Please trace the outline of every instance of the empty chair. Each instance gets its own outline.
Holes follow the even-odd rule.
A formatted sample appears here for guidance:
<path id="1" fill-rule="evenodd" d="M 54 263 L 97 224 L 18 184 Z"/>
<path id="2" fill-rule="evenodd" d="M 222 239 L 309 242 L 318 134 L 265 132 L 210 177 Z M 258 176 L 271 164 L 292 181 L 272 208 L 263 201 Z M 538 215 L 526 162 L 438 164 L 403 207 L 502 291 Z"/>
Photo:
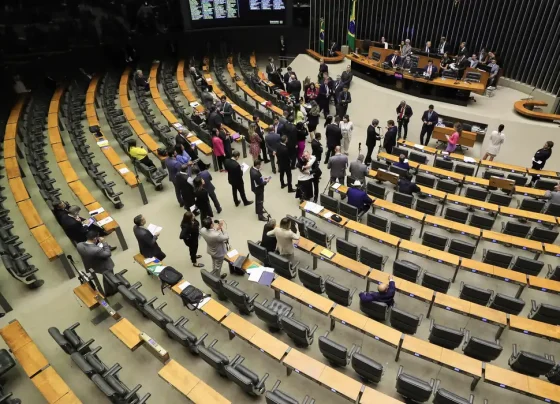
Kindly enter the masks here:
<path id="1" fill-rule="evenodd" d="M 453 350 L 460 346 L 464 337 L 465 333 L 464 329 L 457 330 L 440 325 L 436 324 L 433 319 L 430 322 L 430 334 L 428 339 L 432 343 L 445 348 Z"/>
<path id="2" fill-rule="evenodd" d="M 387 193 L 386 188 L 371 181 L 367 183 L 366 188 L 367 193 L 371 196 L 381 199 L 385 199 Z"/>
<path id="3" fill-rule="evenodd" d="M 458 188 L 458 184 L 456 182 L 449 180 L 439 180 L 437 183 L 436 189 L 440 191 L 448 193 L 455 194 Z"/>
<path id="4" fill-rule="evenodd" d="M 439 168 L 452 171 L 454 166 L 454 164 L 452 160 L 445 159 L 440 157 L 436 157 L 434 162 L 434 166 L 438 168 Z"/>
<path id="5" fill-rule="evenodd" d="M 509 221 L 502 224 L 502 233 L 508 235 L 516 236 L 517 237 L 526 238 L 529 233 L 531 229 L 531 225 L 524 224 L 517 222 Z"/>
<path id="6" fill-rule="evenodd" d="M 227 297 L 238 309 L 241 313 L 246 314 L 250 314 L 254 309 L 254 302 L 259 293 L 256 294 L 251 298 L 243 291 L 236 286 L 240 283 L 235 281 L 231 281 L 230 283 L 224 283 L 223 288 L 224 288 L 224 292 Z"/>
<path id="7" fill-rule="evenodd" d="M 371 163 L 371 168 L 375 170 L 384 169 L 384 170 L 388 170 L 389 169 L 389 165 L 384 161 L 372 160 Z"/>
<path id="8" fill-rule="evenodd" d="M 361 219 L 365 211 L 359 211 L 356 207 L 341 201 L 339 204 L 339 211 L 340 215 L 354 221 L 361 221 Z"/>
<path id="9" fill-rule="evenodd" d="M 524 257 L 518 256 L 513 265 L 511 269 L 518 272 L 524 273 L 529 275 L 538 276 L 544 266 L 544 262 Z"/>
<path id="10" fill-rule="evenodd" d="M 456 163 L 454 170 L 455 172 L 469 176 L 473 176 L 475 171 L 475 166 L 467 164 Z"/>
<path id="11" fill-rule="evenodd" d="M 490 203 L 495 204 L 500 206 L 509 207 L 513 198 L 511 195 L 507 195 L 502 193 L 494 192 L 490 192 L 489 194 L 490 196 L 487 202 Z"/>
<path id="12" fill-rule="evenodd" d="M 396 165 L 391 165 L 389 169 L 389 171 L 398 175 L 399 177 L 407 174 L 408 172 L 409 171 L 405 169 L 400 167 L 394 166 Z"/>
<path id="13" fill-rule="evenodd" d="M 417 199 L 416 202 L 415 206 L 415 210 L 419 211 L 419 212 L 434 216 L 436 216 L 438 211 L 438 204 L 436 203 L 421 199 Z"/>
<path id="14" fill-rule="evenodd" d="M 469 213 L 465 211 L 454 208 L 448 207 L 445 211 L 444 218 L 458 223 L 464 224 L 468 221 Z"/>
<path id="15" fill-rule="evenodd" d="M 384 369 L 382 365 L 374 360 L 360 353 L 360 347 L 357 347 L 352 357 L 351 362 L 353 368 L 363 381 L 374 383 L 379 383 L 384 372 Z"/>
<path id="16" fill-rule="evenodd" d="M 433 404 L 474 404 L 474 395 L 471 394 L 468 399 L 464 398 L 453 393 L 447 390 L 442 388 L 438 388 L 441 381 L 437 380 L 436 385 L 434 397 Z M 488 404 L 488 400 L 485 399 L 483 404 Z"/>
<path id="17" fill-rule="evenodd" d="M 389 220 L 381 216 L 376 215 L 372 213 L 368 213 L 366 217 L 366 221 L 367 225 L 380 231 L 385 232 L 387 231 L 388 224 Z"/>
<path id="18" fill-rule="evenodd" d="M 414 376 L 404 373 L 403 372 L 403 366 L 401 365 L 398 370 L 396 386 L 397 392 L 411 402 L 418 403 L 422 403 L 426 402 L 430 399 L 435 382 L 432 378 L 429 383 Z"/>
<path id="19" fill-rule="evenodd" d="M 329 236 L 323 231 L 316 228 L 307 228 L 307 234 L 309 239 L 313 242 L 317 244 L 321 245 L 326 248 L 330 248 L 330 242 L 334 236 L 334 235 Z"/>
<path id="20" fill-rule="evenodd" d="M 437 235 L 434 233 L 429 232 L 425 231 L 422 237 L 422 244 L 426 246 L 444 251 L 447 245 L 449 239 L 445 237 Z"/>
<path id="21" fill-rule="evenodd" d="M 407 280 L 411 282 L 416 283 L 420 274 L 421 270 L 420 266 L 412 262 L 405 260 L 395 260 L 393 266 L 393 275 Z"/>
<path id="22" fill-rule="evenodd" d="M 346 347 L 328 338 L 329 332 L 327 331 L 324 336 L 320 336 L 318 340 L 319 348 L 324 357 L 328 360 L 330 364 L 336 367 L 345 367 L 349 362 L 356 349 L 356 345 L 354 343 L 349 351 L 347 347 Z"/>
<path id="23" fill-rule="evenodd" d="M 545 179 L 539 178 L 535 183 L 534 188 L 543 190 L 547 190 L 552 191 L 557 184 L 558 186 L 558 182 L 547 179 Z"/>
<path id="24" fill-rule="evenodd" d="M 524 175 L 523 175 L 516 173 L 509 173 L 507 177 L 507 179 L 509 179 L 515 181 L 515 185 L 518 186 L 525 186 L 527 182 L 527 177 Z"/>
<path id="25" fill-rule="evenodd" d="M 400 156 L 402 153 L 407 159 L 409 155 L 409 151 L 408 149 L 396 146 L 394 148 L 393 146 L 392 153 L 393 155 Z"/>
<path id="26" fill-rule="evenodd" d="M 334 281 L 334 277 L 327 277 L 324 284 L 325 292 L 330 300 L 332 300 L 338 304 L 342 305 L 347 307 L 351 305 L 353 297 L 356 291 L 356 287 L 351 289 Z"/>
<path id="27" fill-rule="evenodd" d="M 197 355 L 199 346 L 204 346 L 204 340 L 209 334 L 205 333 L 199 338 L 195 337 L 197 336 L 183 326 L 189 321 L 189 320 L 182 315 L 177 321 L 166 324 L 165 330 L 168 336 L 172 339 L 178 342 L 182 345 L 189 349 L 190 352 Z"/>
<path id="28" fill-rule="evenodd" d="M 546 206 L 544 213 L 545 214 L 553 216 L 560 216 L 560 204 L 550 203 Z"/>
<path id="29" fill-rule="evenodd" d="M 286 302 L 276 299 L 272 299 L 269 304 L 266 298 L 262 303 L 254 302 L 254 311 L 258 318 L 266 323 L 269 328 L 274 331 L 281 329 L 281 324 L 280 319 L 284 316 L 288 315 L 292 310 L 292 306 Z"/>
<path id="30" fill-rule="evenodd" d="M 268 250 L 264 247 L 259 244 L 256 243 L 248 240 L 247 242 L 249 251 L 249 254 L 253 256 L 256 260 L 260 261 L 264 266 L 269 266 L 268 259 Z"/>
<path id="31" fill-rule="evenodd" d="M 278 389 L 279 385 L 281 384 L 281 380 L 277 380 L 272 389 L 265 392 L 266 404 L 300 404 L 300 402 L 296 399 L 284 392 Z M 313 404 L 314 400 L 309 401 L 309 396 L 306 395 L 301 403 L 302 404 Z"/>
<path id="32" fill-rule="evenodd" d="M 522 210 L 526 210 L 532 212 L 539 213 L 543 210 L 546 203 L 545 201 L 541 200 L 537 200 L 530 198 L 524 198 L 521 202 L 521 204 L 517 207 Z"/>
<path id="33" fill-rule="evenodd" d="M 542 375 L 546 374 L 555 366 L 554 357 L 546 354 L 544 356 L 538 355 L 525 351 L 517 349 L 517 344 L 513 344 L 512 349 L 513 349 L 512 354 L 508 360 L 508 365 L 515 371 L 530 376 L 538 378 Z"/>
<path id="34" fill-rule="evenodd" d="M 338 213 L 339 206 L 339 202 L 338 200 L 328 196 L 329 195 L 321 194 L 320 197 L 320 205 L 329 210 L 335 213 Z"/>
<path id="35" fill-rule="evenodd" d="M 504 348 L 496 341 L 489 341 L 481 339 L 477 337 L 471 337 L 468 329 L 465 333 L 465 338 L 462 349 L 464 354 L 475 359 L 485 362 L 490 362 L 498 358 Z"/>
<path id="36" fill-rule="evenodd" d="M 434 188 L 436 183 L 437 179 L 435 176 L 423 173 L 418 173 L 415 177 L 415 181 L 417 185 L 421 185 L 430 188 Z"/>
<path id="37" fill-rule="evenodd" d="M 225 368 L 231 362 L 227 356 L 216 349 L 214 347 L 219 340 L 215 339 L 207 346 L 199 346 L 198 353 L 200 357 L 207 363 L 211 366 L 222 376 L 226 377 Z"/>
<path id="38" fill-rule="evenodd" d="M 435 291 L 440 292 L 446 294 L 448 291 L 451 283 L 451 279 L 427 272 L 425 272 L 422 279 L 421 285 L 431 289 Z"/>
<path id="39" fill-rule="evenodd" d="M 390 315 L 390 323 L 392 327 L 406 334 L 413 335 L 415 334 L 423 318 L 423 315 L 417 316 L 413 314 L 408 313 L 395 307 L 392 307 Z"/>
<path id="40" fill-rule="evenodd" d="M 261 378 L 254 372 L 248 368 L 242 365 L 244 358 L 237 355 L 231 363 L 225 366 L 225 371 L 227 378 L 235 383 L 247 394 L 253 396 L 257 396 L 262 395 L 265 391 L 265 382 L 269 376 L 268 372 Z"/>
<path id="41" fill-rule="evenodd" d="M 547 379 L 552 383 L 558 385 L 560 385 L 560 364 L 556 364 L 546 375 Z"/>
<path id="42" fill-rule="evenodd" d="M 306 269 L 300 267 L 298 270 L 298 276 L 304 287 L 308 288 L 316 293 L 320 294 L 324 293 L 324 283 L 323 278 L 312 271 L 310 271 L 308 266 Z"/>
<path id="43" fill-rule="evenodd" d="M 486 189 L 472 186 L 467 186 L 466 189 L 465 193 L 465 197 L 473 199 L 480 201 L 485 201 L 488 195 L 488 191 Z"/>
<path id="44" fill-rule="evenodd" d="M 312 228 L 316 228 L 316 224 L 313 220 L 306 217 L 301 216 L 298 218 L 290 215 L 286 215 L 292 222 L 292 231 L 294 232 L 299 231 L 300 235 L 305 236 L 303 237 L 308 237 L 307 229 Z"/>
<path id="45" fill-rule="evenodd" d="M 200 271 L 202 279 L 207 286 L 216 294 L 219 300 L 227 300 L 227 297 L 224 292 L 223 285 L 226 282 L 219 277 L 203 269 Z"/>
<path id="46" fill-rule="evenodd" d="M 390 234 L 398 237 L 403 239 L 410 240 L 413 235 L 414 235 L 415 229 L 413 227 L 406 225 L 393 221 L 390 223 L 389 232 Z"/>
<path id="47" fill-rule="evenodd" d="M 478 304 L 483 306 L 487 306 L 494 293 L 492 290 L 479 288 L 471 285 L 466 284 L 463 282 L 461 282 L 460 287 L 460 294 L 459 298 Z"/>
<path id="48" fill-rule="evenodd" d="M 488 169 L 484 171 L 483 176 L 484 179 L 489 180 L 491 176 L 492 177 L 504 178 L 504 173 L 501 171 L 489 169 Z"/>
<path id="49" fill-rule="evenodd" d="M 513 297 L 508 296 L 500 293 L 497 293 L 494 297 L 490 303 L 489 307 L 497 310 L 511 314 L 518 315 L 523 309 L 525 305 L 525 301 L 521 299 Z"/>
<path id="50" fill-rule="evenodd" d="M 470 217 L 469 223 L 468 223 L 470 226 L 477 227 L 484 230 L 491 230 L 493 226 L 495 220 L 488 216 L 483 216 L 476 213 L 473 213 Z"/>
<path id="51" fill-rule="evenodd" d="M 532 306 L 528 318 L 550 324 L 555 325 L 560 325 L 560 307 L 547 304 L 543 303 L 537 304 L 533 299 L 531 302 Z"/>
<path id="52" fill-rule="evenodd" d="M 312 344 L 314 340 L 314 334 L 318 327 L 316 324 L 312 329 L 307 325 L 297 320 L 293 319 L 290 314 L 290 316 L 282 316 L 281 321 L 282 328 L 295 343 L 298 346 L 302 347 L 306 347 Z"/>
<path id="53" fill-rule="evenodd" d="M 415 162 L 422 164 L 426 164 L 427 162 L 427 156 L 424 154 L 419 153 L 411 152 L 408 157 L 409 160 Z"/>
<path id="54" fill-rule="evenodd" d="M 363 302 L 360 298 L 360 310 L 364 313 L 369 317 L 375 320 L 383 322 L 387 320 L 390 308 L 387 304 L 379 302 Z"/>
<path id="55" fill-rule="evenodd" d="M 502 267 L 503 268 L 509 268 L 510 265 L 514 257 L 512 254 L 508 254 L 504 253 L 494 250 L 483 250 L 483 258 L 482 262 Z"/>
<path id="56" fill-rule="evenodd" d="M 535 227 L 529 236 L 529 240 L 532 240 L 544 243 L 553 244 L 556 240 L 558 236 L 559 232 L 557 231 L 539 227 Z"/>
<path id="57" fill-rule="evenodd" d="M 298 265 L 298 263 L 294 264 L 286 257 L 276 253 L 268 253 L 270 267 L 272 267 L 278 275 L 288 279 L 292 279 L 296 276 Z"/>
<path id="58" fill-rule="evenodd" d="M 392 201 L 394 203 L 411 209 L 414 198 L 410 195 L 408 195 L 398 192 L 394 192 L 393 194 Z"/>
<path id="59" fill-rule="evenodd" d="M 449 245 L 448 252 L 452 254 L 457 255 L 461 257 L 471 259 L 475 252 L 476 244 L 455 239 L 452 239 Z"/>
<path id="60" fill-rule="evenodd" d="M 372 268 L 377 269 L 383 271 L 385 263 L 389 256 L 384 256 L 380 254 L 365 247 L 361 247 L 359 257 L 360 262 Z"/>
<path id="61" fill-rule="evenodd" d="M 16 363 L 11 354 L 5 349 L 1 349 L 0 352 L 0 377 L 4 376 L 8 371 L 15 367 Z M 0 403 L 2 402 L 0 399 Z M 9 402 L 6 403 L 9 404 Z M 0 390 L 1 392 L 1 387 Z"/>
<path id="62" fill-rule="evenodd" d="M 547 278 L 552 280 L 559 281 L 560 281 L 560 265 L 557 265 L 554 269 L 549 263 L 548 267 Z"/>
<path id="63" fill-rule="evenodd" d="M 166 307 L 167 303 L 163 303 L 156 308 L 153 304 L 157 298 L 154 297 L 145 303 L 144 307 L 144 311 L 147 317 L 153 322 L 161 328 L 165 330 L 168 323 L 173 323 L 173 319 L 163 311 L 163 308 Z"/>
<path id="64" fill-rule="evenodd" d="M 336 245 L 337 253 L 339 253 L 356 261 L 357 261 L 358 253 L 358 246 L 355 244 L 349 242 L 341 238 L 337 238 L 336 241 Z"/>

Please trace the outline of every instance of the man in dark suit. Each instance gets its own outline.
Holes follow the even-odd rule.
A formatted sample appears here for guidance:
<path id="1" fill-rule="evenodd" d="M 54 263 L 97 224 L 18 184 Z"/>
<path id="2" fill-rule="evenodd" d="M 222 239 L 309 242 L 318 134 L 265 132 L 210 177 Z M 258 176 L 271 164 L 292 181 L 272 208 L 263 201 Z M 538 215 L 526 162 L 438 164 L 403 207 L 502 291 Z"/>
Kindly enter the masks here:
<path id="1" fill-rule="evenodd" d="M 428 54 L 433 53 L 433 51 L 431 41 L 427 41 L 423 49 L 422 50 Z"/>
<path id="2" fill-rule="evenodd" d="M 327 151 L 325 157 L 324 164 L 327 164 L 331 156 L 334 155 L 336 147 L 341 145 L 342 133 L 339 124 L 340 120 L 338 116 L 337 116 L 334 123 L 332 122 L 326 126 L 325 131 Z"/>
<path id="3" fill-rule="evenodd" d="M 183 201 L 185 210 L 190 210 L 195 204 L 195 199 L 194 188 L 192 184 L 191 172 L 189 172 L 189 166 L 183 165 L 180 170 L 175 179 L 175 184 L 179 191 Z"/>
<path id="4" fill-rule="evenodd" d="M 367 127 L 367 135 L 366 140 L 367 152 L 364 163 L 368 166 L 371 162 L 371 157 L 373 152 L 376 145 L 377 140 L 381 140 L 378 126 L 379 122 L 377 119 L 373 119 L 371 124 Z"/>
<path id="5" fill-rule="evenodd" d="M 387 120 L 387 131 L 384 136 L 384 139 L 383 146 L 385 150 L 388 154 L 392 154 L 392 150 L 395 145 L 396 145 L 397 135 L 397 128 L 393 120 L 389 120 L 388 122 Z"/>
<path id="6" fill-rule="evenodd" d="M 232 158 L 225 160 L 224 166 L 228 173 L 228 182 L 232 188 L 233 197 L 235 205 L 239 206 L 240 202 L 238 196 L 238 192 L 240 196 L 245 207 L 253 203 L 253 201 L 248 201 L 245 194 L 242 168 L 238 162 L 240 155 L 239 151 L 235 150 L 232 154 Z"/>
<path id="7" fill-rule="evenodd" d="M 463 76 L 466 69 L 470 64 L 466 55 L 460 55 L 455 62 L 455 69 L 453 69 L 457 74 L 457 80 L 461 80 Z"/>
<path id="8" fill-rule="evenodd" d="M 282 128 L 282 135 L 286 135 L 287 139 L 288 154 L 291 162 L 290 166 L 292 170 L 294 169 L 297 161 L 297 130 L 296 126 L 293 122 L 294 120 L 292 116 L 289 116 L 286 122 Z"/>
<path id="9" fill-rule="evenodd" d="M 442 36 L 440 40 L 440 42 L 437 49 L 437 53 L 441 55 L 448 52 L 449 50 L 449 45 L 446 39 L 446 37 Z"/>
<path id="10" fill-rule="evenodd" d="M 82 218 L 79 215 L 80 207 L 76 206 L 71 206 L 64 213 L 59 216 L 59 222 L 65 233 L 71 240 L 75 243 L 85 242 L 87 240 L 86 235 L 88 228 L 87 226 L 84 226 Z"/>
<path id="11" fill-rule="evenodd" d="M 274 63 L 274 59 L 271 57 L 269 57 L 269 62 L 266 67 L 266 71 L 268 78 L 268 80 L 274 82 L 274 81 L 272 76 L 276 74 L 277 68 L 275 64 Z"/>
<path id="12" fill-rule="evenodd" d="M 287 92 L 294 97 L 294 98 L 297 104 L 299 102 L 302 85 L 300 81 L 297 78 L 295 74 L 291 74 L 290 80 L 286 88 Z"/>
<path id="13" fill-rule="evenodd" d="M 269 163 L 268 154 L 264 137 L 264 132 L 260 125 L 259 126 L 260 118 L 254 114 L 253 119 L 254 123 L 256 127 L 255 128 L 255 133 L 259 136 L 260 140 L 260 147 L 264 162 L 265 163 Z"/>
<path id="14" fill-rule="evenodd" d="M 287 68 L 287 72 L 283 75 L 283 80 L 286 87 L 287 89 L 288 84 L 290 81 L 291 76 L 294 75 L 295 75 L 297 79 L 297 76 L 294 71 L 293 73 L 292 67 L 288 66 Z"/>
<path id="15" fill-rule="evenodd" d="M 212 95 L 208 90 L 207 88 L 203 88 L 201 95 L 201 100 L 206 110 L 209 110 L 214 104 L 214 99 Z"/>
<path id="16" fill-rule="evenodd" d="M 142 70 L 137 70 L 135 79 L 135 83 L 137 88 L 145 91 L 149 91 L 149 80 L 146 80 L 146 79 L 143 74 Z"/>
<path id="17" fill-rule="evenodd" d="M 341 119 L 346 115 L 348 107 L 348 104 L 352 102 L 352 98 L 350 92 L 348 91 L 348 87 L 345 86 L 342 91 L 339 95 L 337 103 L 337 114 L 340 119 Z"/>
<path id="18" fill-rule="evenodd" d="M 349 88 L 352 80 L 353 78 L 353 74 L 351 71 L 351 65 L 347 65 L 346 70 L 341 74 L 341 78 L 343 85 Z"/>
<path id="19" fill-rule="evenodd" d="M 141 215 L 137 215 L 134 219 L 134 223 L 135 225 L 133 229 L 134 234 L 138 242 L 140 253 L 146 258 L 150 258 L 154 257 L 161 261 L 165 259 L 166 255 L 159 246 L 157 242 L 160 232 L 156 232 L 152 234 L 146 227 L 145 229 L 146 222 L 145 218 Z"/>
<path id="20" fill-rule="evenodd" d="M 211 173 L 207 170 L 203 170 L 201 171 L 199 167 L 193 167 L 191 172 L 193 179 L 198 177 L 203 180 L 203 187 L 207 192 L 214 205 L 219 215 L 223 211 L 215 193 L 215 187 L 212 182 L 213 179 Z"/>
<path id="21" fill-rule="evenodd" d="M 292 185 L 292 176 L 291 169 L 290 152 L 287 143 L 288 139 L 286 135 L 281 135 L 281 142 L 277 148 L 276 155 L 279 173 L 281 188 L 288 187 L 288 192 L 291 193 L 295 192 Z M 284 176 L 286 176 L 286 184 L 284 181 Z"/>
<path id="22" fill-rule="evenodd" d="M 466 42 L 461 42 L 457 55 L 460 56 L 467 56 L 468 54 L 468 50 L 466 47 Z"/>
<path id="23" fill-rule="evenodd" d="M 222 94 L 221 98 L 221 102 L 220 111 L 223 119 L 223 123 L 228 126 L 232 124 L 233 122 L 233 109 L 232 105 L 228 102 L 226 96 Z"/>
<path id="24" fill-rule="evenodd" d="M 215 128 L 222 124 L 222 116 L 218 110 L 215 106 L 211 106 L 209 110 L 210 112 L 207 121 L 208 127 L 210 131 Z"/>
<path id="25" fill-rule="evenodd" d="M 279 41 L 279 49 L 280 63 L 281 67 L 286 67 L 287 63 L 286 58 L 285 59 L 287 52 L 286 42 L 283 36 L 284 35 L 281 35 Z"/>
<path id="26" fill-rule="evenodd" d="M 429 104 L 429 109 L 424 112 L 422 118 L 423 126 L 420 135 L 420 144 L 426 146 L 429 142 L 434 128 L 438 121 L 438 114 L 434 110 L 434 106 Z M 424 136 L 427 135 L 426 141 L 424 143 Z"/>
<path id="27" fill-rule="evenodd" d="M 338 75 L 336 79 L 332 84 L 332 88 L 334 93 L 334 99 L 336 105 L 338 102 L 339 97 L 343 90 L 344 86 L 340 75 Z"/>
<path id="28" fill-rule="evenodd" d="M 317 101 L 322 111 L 323 111 L 324 116 L 325 120 L 330 113 L 329 100 L 331 93 L 331 89 L 329 83 L 328 78 L 322 81 L 319 88 L 319 92 L 318 96 Z"/>
<path id="29" fill-rule="evenodd" d="M 177 185 L 175 179 L 181 168 L 182 164 L 176 159 L 177 153 L 173 147 L 168 150 L 168 156 L 166 160 L 165 159 L 165 164 L 167 168 L 169 176 L 169 180 L 173 183 L 175 190 L 176 197 L 180 207 L 184 207 L 184 203 L 181 195 L 180 190 Z"/>
<path id="30" fill-rule="evenodd" d="M 327 73 L 328 76 L 328 65 L 325 63 L 323 58 L 320 58 L 320 63 L 318 77 L 318 81 L 321 82 L 324 76 L 324 73 Z"/>
<path id="31" fill-rule="evenodd" d="M 437 72 L 438 70 L 436 66 L 434 65 L 432 59 L 428 60 L 428 65 L 425 67 L 424 71 L 424 75 L 427 79 L 431 79 L 437 76 Z"/>
<path id="32" fill-rule="evenodd" d="M 395 50 L 393 54 L 387 55 L 386 59 L 385 57 L 385 62 L 389 63 L 394 68 L 400 65 L 401 61 L 401 57 L 399 55 L 399 51 Z"/>
<path id="33" fill-rule="evenodd" d="M 401 129 L 404 128 L 404 139 L 407 139 L 408 128 L 408 124 L 413 113 L 412 108 L 403 100 L 396 109 L 397 114 L 398 130 L 398 138 L 401 139 Z"/>
<path id="34" fill-rule="evenodd" d="M 98 234 L 96 230 L 89 230 L 86 235 L 87 240 L 84 242 L 78 243 L 77 250 L 82 260 L 85 270 L 93 269 L 94 272 L 101 275 L 105 272 L 109 272 L 113 273 L 114 263 L 111 257 L 111 248 Z M 113 288 L 112 284 L 108 283 L 103 276 L 103 287 L 105 296 L 110 296 L 115 294 L 117 290 Z"/>
<path id="35" fill-rule="evenodd" d="M 258 220 L 267 222 L 267 219 L 264 215 L 264 193 L 265 187 L 268 183 L 270 181 L 270 177 L 264 178 L 260 170 L 262 162 L 258 159 L 256 159 L 253 166 L 250 170 L 251 188 L 252 191 L 255 195 L 255 211 L 258 216 Z"/>

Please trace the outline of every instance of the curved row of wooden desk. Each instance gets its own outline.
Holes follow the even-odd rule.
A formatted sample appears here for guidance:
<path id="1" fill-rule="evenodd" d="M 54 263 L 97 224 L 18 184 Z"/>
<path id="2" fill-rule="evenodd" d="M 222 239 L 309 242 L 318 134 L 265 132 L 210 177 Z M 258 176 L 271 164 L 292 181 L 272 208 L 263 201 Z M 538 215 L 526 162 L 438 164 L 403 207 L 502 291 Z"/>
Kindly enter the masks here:
<path id="1" fill-rule="evenodd" d="M 275 84 L 269 81 L 268 80 L 264 72 L 260 71 L 257 64 L 256 59 L 255 53 L 254 52 L 250 55 L 249 62 L 250 66 L 255 70 L 255 74 L 267 85 L 270 91 L 275 87 Z"/>
<path id="2" fill-rule="evenodd" d="M 30 231 L 49 261 L 53 261 L 59 258 L 69 278 L 75 277 L 75 274 L 62 249 L 41 218 L 33 203 L 22 179 L 22 173 L 17 158 L 19 156 L 23 158 L 23 154 L 19 150 L 17 143 L 18 125 L 21 114 L 25 104 L 25 98 L 20 98 L 12 109 L 6 129 L 4 140 L 4 159 L 9 185 L 17 205 Z M 62 90 L 57 90 L 52 98 L 59 101 L 62 94 Z M 49 122 L 52 120 L 49 114 Z"/>
<path id="3" fill-rule="evenodd" d="M 61 135 L 59 127 L 60 97 L 56 97 L 56 92 L 49 106 L 49 114 L 48 135 L 50 144 L 57 163 L 65 179 L 68 186 L 84 206 L 90 216 L 95 219 L 105 232 L 110 233 L 115 232 L 124 251 L 128 248 L 122 230 L 114 218 L 102 206 L 95 198 L 81 180 L 69 161 Z M 56 90 L 62 92 L 65 90 L 61 87 Z M 52 114 L 53 118 L 50 118 Z"/>
<path id="4" fill-rule="evenodd" d="M 81 402 L 70 388 L 58 374 L 22 326 L 18 320 L 14 320 L 0 330 L 0 334 L 4 340 L 11 352 L 20 364 L 27 375 L 48 403 L 65 404 L 81 404 Z"/>
<path id="5" fill-rule="evenodd" d="M 322 58 L 326 64 L 333 63 L 339 63 L 343 61 L 345 57 L 339 50 L 335 52 L 337 56 L 333 57 L 322 56 L 322 55 L 315 51 L 311 49 L 306 49 L 307 54 L 319 61 Z"/>
<path id="6" fill-rule="evenodd" d="M 544 101 L 532 100 L 519 100 L 514 103 L 514 110 L 521 115 L 533 119 L 551 121 L 560 121 L 560 115 L 556 114 L 548 113 L 543 112 L 534 110 L 535 107 L 545 107 L 549 105 Z"/>

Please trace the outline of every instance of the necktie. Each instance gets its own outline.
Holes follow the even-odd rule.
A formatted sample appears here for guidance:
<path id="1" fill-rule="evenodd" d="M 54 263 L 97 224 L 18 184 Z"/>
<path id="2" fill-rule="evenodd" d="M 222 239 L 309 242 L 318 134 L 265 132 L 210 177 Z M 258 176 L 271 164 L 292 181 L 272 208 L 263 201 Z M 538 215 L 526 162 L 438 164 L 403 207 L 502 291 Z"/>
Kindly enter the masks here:
<path id="1" fill-rule="evenodd" d="M 394 65 L 396 58 L 396 56 L 393 56 L 392 62 Z"/>

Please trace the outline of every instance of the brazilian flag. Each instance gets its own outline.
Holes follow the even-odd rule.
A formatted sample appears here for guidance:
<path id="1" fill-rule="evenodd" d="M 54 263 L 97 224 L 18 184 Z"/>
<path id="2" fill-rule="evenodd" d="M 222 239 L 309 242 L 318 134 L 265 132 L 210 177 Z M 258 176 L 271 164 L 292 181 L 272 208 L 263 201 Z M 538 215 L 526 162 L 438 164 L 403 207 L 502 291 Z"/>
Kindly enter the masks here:
<path id="1" fill-rule="evenodd" d="M 350 50 L 353 51 L 355 50 L 355 39 L 356 31 L 355 10 L 356 0 L 353 0 L 352 5 L 352 9 L 350 19 L 348 26 L 347 39 L 347 46 L 348 44 Z"/>
<path id="2" fill-rule="evenodd" d="M 321 18 L 320 23 L 319 45 L 319 52 L 322 56 L 324 54 L 324 50 L 325 30 L 325 23 L 323 18 Z"/>

